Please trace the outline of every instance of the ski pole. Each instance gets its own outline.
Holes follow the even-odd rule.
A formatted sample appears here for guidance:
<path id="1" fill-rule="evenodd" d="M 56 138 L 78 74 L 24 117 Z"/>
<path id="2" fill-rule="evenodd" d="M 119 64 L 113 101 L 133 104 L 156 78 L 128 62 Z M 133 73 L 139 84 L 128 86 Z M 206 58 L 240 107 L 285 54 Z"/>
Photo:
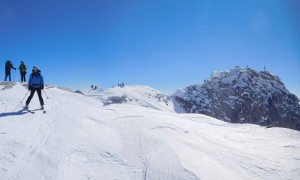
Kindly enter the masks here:
<path id="1" fill-rule="evenodd" d="M 29 89 L 20 103 L 22 104 L 23 101 L 27 95 L 29 91 Z M 12 111 L 15 112 L 16 111 L 19 106 L 19 105 Z"/>
<path id="2" fill-rule="evenodd" d="M 49 98 L 46 93 L 44 89 L 43 90 L 43 91 L 46 96 L 48 100 Z"/>
<path id="3" fill-rule="evenodd" d="M 14 75 L 13 80 L 15 83 L 15 74 L 16 70 L 14 70 Z"/>
<path id="4" fill-rule="evenodd" d="M 29 89 L 26 94 L 20 103 L 22 103 L 25 98 L 27 95 L 29 91 Z"/>

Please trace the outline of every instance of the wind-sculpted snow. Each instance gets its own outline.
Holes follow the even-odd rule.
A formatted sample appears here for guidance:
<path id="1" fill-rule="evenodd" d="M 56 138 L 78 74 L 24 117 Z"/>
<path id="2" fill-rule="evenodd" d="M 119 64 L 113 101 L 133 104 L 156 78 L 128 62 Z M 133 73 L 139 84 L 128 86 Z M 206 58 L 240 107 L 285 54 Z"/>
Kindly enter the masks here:
<path id="1" fill-rule="evenodd" d="M 156 90 L 146 86 L 126 86 L 122 88 L 120 87 L 116 87 L 110 88 L 106 90 L 89 90 L 84 93 L 88 96 L 93 97 L 98 99 L 106 105 L 117 104 L 128 104 L 151 108 L 153 109 L 167 111 L 174 112 L 174 106 L 170 96 L 168 96 L 163 94 Z"/>
<path id="2" fill-rule="evenodd" d="M 232 180 L 247 179 L 251 180 L 256 179 L 300 179 L 300 132 L 289 129 L 279 128 L 265 128 L 260 126 L 248 124 L 232 124 L 199 114 L 177 114 L 171 111 L 142 106 L 148 97 L 139 100 L 140 104 L 127 104 L 129 103 L 104 105 L 99 96 L 85 96 L 49 86 L 45 89 L 50 99 L 45 99 L 46 114 L 36 110 L 35 114 L 27 113 L 18 113 L 22 105 L 19 103 L 28 90 L 17 82 L 11 89 L 0 90 L 0 180 L 83 180 L 87 179 L 102 180 L 124 179 L 133 180 L 182 179 L 186 180 L 203 179 L 228 179 Z M 34 96 L 29 109 L 35 110 L 39 108 L 38 97 Z M 151 101 L 151 107 L 162 107 L 159 101 Z M 136 86 L 136 90 L 145 89 Z M 5 85 L 0 85 L 1 89 Z"/>
<path id="3" fill-rule="evenodd" d="M 15 87 L 16 83 L 14 82 L 0 82 L 0 88 L 1 86 L 0 90 L 4 90 L 13 88 L 14 85 Z"/>

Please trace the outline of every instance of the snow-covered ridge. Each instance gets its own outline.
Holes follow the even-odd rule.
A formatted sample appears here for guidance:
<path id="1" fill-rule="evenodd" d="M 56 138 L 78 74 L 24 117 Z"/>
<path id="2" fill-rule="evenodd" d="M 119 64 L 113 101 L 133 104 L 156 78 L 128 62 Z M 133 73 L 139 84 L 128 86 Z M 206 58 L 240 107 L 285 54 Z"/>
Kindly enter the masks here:
<path id="1" fill-rule="evenodd" d="M 104 105 L 117 104 L 127 104 L 134 105 L 151 108 L 153 109 L 165 111 L 174 112 L 174 106 L 172 101 L 170 97 L 160 92 L 159 91 L 147 86 L 125 86 L 123 87 L 116 87 L 110 88 L 103 90 L 86 90 L 82 93 L 90 97 L 93 97 L 101 101 Z"/>
<path id="2" fill-rule="evenodd" d="M 255 89 L 258 90 L 262 89 L 266 89 L 270 90 L 270 93 L 275 92 L 279 89 L 285 92 L 285 93 L 289 93 L 288 91 L 283 84 L 278 76 L 274 75 L 267 71 L 263 71 L 259 72 L 249 68 L 245 68 L 237 67 L 235 68 L 230 70 L 224 71 L 219 71 L 213 72 L 211 76 L 208 81 L 214 83 L 221 81 L 221 82 L 226 84 L 230 84 L 234 83 L 234 88 L 241 87 L 249 87 L 249 85 L 254 86 Z"/>
<path id="3" fill-rule="evenodd" d="M 30 105 L 35 114 L 27 113 L 22 110 L 21 100 L 27 91 L 26 87 L 18 83 L 0 84 L 0 180 L 50 180 L 115 179 L 137 180 L 168 179 L 209 179 L 251 180 L 270 179 L 300 179 L 300 141 L 300 132 L 282 128 L 265 128 L 260 126 L 248 124 L 232 124 L 199 114 L 182 114 L 129 104 L 112 104 L 104 106 L 100 99 L 75 93 L 53 86 L 46 86 L 45 90 L 50 99 L 45 99 L 46 115 L 39 111 L 38 97 L 34 97 Z"/>
<path id="4" fill-rule="evenodd" d="M 260 124 L 291 128 L 300 130 L 300 110 L 299 99 L 288 91 L 278 76 L 272 74 L 267 71 L 261 71 L 259 72 L 249 68 L 236 67 L 236 68 L 226 71 L 221 71 L 212 73 L 211 77 L 201 85 L 193 85 L 186 88 L 178 90 L 172 97 L 175 99 L 175 105 L 180 106 L 183 112 L 194 113 L 201 113 L 230 122 L 249 123 Z"/>

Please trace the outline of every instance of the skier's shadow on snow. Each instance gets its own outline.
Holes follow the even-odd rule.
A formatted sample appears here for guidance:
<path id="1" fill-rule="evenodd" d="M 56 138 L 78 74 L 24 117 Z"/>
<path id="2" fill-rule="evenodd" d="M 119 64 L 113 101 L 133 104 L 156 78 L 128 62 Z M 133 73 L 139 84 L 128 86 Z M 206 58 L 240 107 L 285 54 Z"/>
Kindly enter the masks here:
<path id="1" fill-rule="evenodd" d="M 16 116 L 23 115 L 29 113 L 28 111 L 20 110 L 21 111 L 14 112 L 10 112 L 0 113 L 0 117 L 12 116 Z"/>

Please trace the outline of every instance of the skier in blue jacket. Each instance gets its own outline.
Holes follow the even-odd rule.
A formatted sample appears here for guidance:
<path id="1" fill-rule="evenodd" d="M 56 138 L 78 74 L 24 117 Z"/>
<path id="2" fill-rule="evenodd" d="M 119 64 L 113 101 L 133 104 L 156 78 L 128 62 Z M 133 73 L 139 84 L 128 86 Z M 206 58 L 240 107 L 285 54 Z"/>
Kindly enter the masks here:
<path id="1" fill-rule="evenodd" d="M 29 97 L 28 98 L 26 102 L 26 104 L 25 108 L 28 108 L 28 106 L 31 100 L 34 95 L 35 91 L 37 91 L 40 103 L 42 109 L 44 109 L 44 102 L 42 96 L 41 90 L 44 89 L 44 80 L 42 74 L 41 76 L 41 71 L 39 70 L 37 66 L 34 66 L 31 74 L 29 78 L 28 84 L 28 88 L 31 92 Z"/>

